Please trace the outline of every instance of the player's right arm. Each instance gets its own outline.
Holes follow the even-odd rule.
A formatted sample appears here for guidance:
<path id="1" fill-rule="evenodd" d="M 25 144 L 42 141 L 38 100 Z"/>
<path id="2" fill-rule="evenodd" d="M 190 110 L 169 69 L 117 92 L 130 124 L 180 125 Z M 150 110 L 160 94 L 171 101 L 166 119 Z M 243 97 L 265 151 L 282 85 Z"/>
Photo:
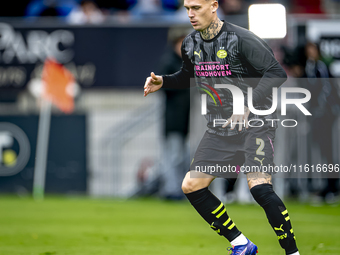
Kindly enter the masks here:
<path id="1" fill-rule="evenodd" d="M 152 72 L 151 71 L 151 76 L 147 78 L 144 87 L 144 97 L 148 95 L 150 93 L 152 93 L 160 89 L 163 85 L 163 77 L 161 76 L 156 75 Z"/>
<path id="2" fill-rule="evenodd" d="M 144 87 L 144 96 L 146 96 L 150 93 L 152 93 L 162 88 L 181 89 L 190 88 L 190 78 L 194 77 L 194 66 L 191 62 L 188 56 L 184 50 L 184 40 L 182 46 L 181 52 L 182 50 L 182 59 L 183 61 L 181 69 L 177 72 L 173 74 L 160 76 L 156 75 L 152 72 L 150 77 L 147 78 Z"/>

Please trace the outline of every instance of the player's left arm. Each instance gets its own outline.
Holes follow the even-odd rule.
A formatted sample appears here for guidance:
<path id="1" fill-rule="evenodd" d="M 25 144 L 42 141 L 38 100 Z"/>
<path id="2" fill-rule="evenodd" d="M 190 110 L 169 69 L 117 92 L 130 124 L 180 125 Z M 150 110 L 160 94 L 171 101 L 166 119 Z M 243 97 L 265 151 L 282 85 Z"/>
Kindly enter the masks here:
<path id="1" fill-rule="evenodd" d="M 273 53 L 269 46 L 261 39 L 252 33 L 250 32 L 241 36 L 239 42 L 239 46 L 240 52 L 243 57 L 258 73 L 262 74 L 262 77 L 256 87 L 253 91 L 253 105 L 257 105 L 262 103 L 263 99 L 272 94 L 272 88 L 281 86 L 285 82 L 287 78 L 287 74 L 275 58 Z M 248 127 L 248 117 L 250 112 L 247 106 L 245 106 L 245 115 L 232 115 L 225 125 L 222 127 L 225 127 L 231 124 L 231 129 L 235 129 L 237 122 L 241 131 L 244 122 L 247 129 Z"/>
<path id="2" fill-rule="evenodd" d="M 239 47 L 241 53 L 245 59 L 258 73 L 262 74 L 262 77 L 256 87 L 253 91 L 253 105 L 257 105 L 261 103 L 266 97 L 272 94 L 272 90 L 274 87 L 279 88 L 287 79 L 287 75 L 285 71 L 276 59 L 271 49 L 262 39 L 258 37 L 253 33 L 249 32 L 246 36 L 240 38 L 240 42 Z"/>

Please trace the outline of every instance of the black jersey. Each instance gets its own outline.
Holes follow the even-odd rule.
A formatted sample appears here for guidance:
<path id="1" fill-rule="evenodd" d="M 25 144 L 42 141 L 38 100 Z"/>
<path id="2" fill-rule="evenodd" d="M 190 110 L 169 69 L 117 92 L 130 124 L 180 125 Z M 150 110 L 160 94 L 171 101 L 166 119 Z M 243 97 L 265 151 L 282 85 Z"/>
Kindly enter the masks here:
<path id="1" fill-rule="evenodd" d="M 253 87 L 253 104 L 256 109 L 263 110 L 271 109 L 272 103 L 272 88 L 280 86 L 287 78 L 286 73 L 275 58 L 271 49 L 264 41 L 248 30 L 232 24 L 224 22 L 220 32 L 212 40 L 203 40 L 199 31 L 194 31 L 185 38 L 182 44 L 182 52 L 183 64 L 180 71 L 172 75 L 167 75 L 163 76 L 164 83 L 162 87 L 181 88 L 190 87 L 190 78 L 196 78 L 195 86 L 201 88 L 200 93 L 204 93 L 213 87 L 214 93 L 210 93 L 215 97 L 218 95 L 218 100 L 207 96 L 207 113 L 205 116 L 208 122 L 208 132 L 223 136 L 229 136 L 239 134 L 238 127 L 233 130 L 230 129 L 230 125 L 226 128 L 219 126 L 214 127 L 213 119 L 228 119 L 232 114 L 232 109 L 233 101 L 231 92 L 227 89 L 219 89 L 215 88 L 215 84 L 231 84 L 236 86 L 241 89 L 244 95 L 244 104 L 248 107 L 247 98 L 247 91 L 248 87 Z M 251 113 L 248 119 L 276 119 L 276 113 L 265 116 L 257 116 Z M 268 122 L 264 121 L 265 125 L 276 126 L 276 122 Z M 244 127 L 241 132 L 245 131 Z"/>

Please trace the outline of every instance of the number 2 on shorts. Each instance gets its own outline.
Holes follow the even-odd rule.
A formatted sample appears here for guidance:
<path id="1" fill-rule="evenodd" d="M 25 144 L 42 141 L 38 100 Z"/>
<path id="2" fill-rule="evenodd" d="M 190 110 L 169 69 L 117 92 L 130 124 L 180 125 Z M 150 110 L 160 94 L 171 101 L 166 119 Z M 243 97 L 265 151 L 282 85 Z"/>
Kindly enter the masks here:
<path id="1" fill-rule="evenodd" d="M 263 151 L 265 144 L 264 140 L 260 138 L 256 138 L 256 144 L 259 145 L 258 149 L 256 151 L 256 155 L 260 155 L 264 156 L 265 154 L 265 152 Z"/>

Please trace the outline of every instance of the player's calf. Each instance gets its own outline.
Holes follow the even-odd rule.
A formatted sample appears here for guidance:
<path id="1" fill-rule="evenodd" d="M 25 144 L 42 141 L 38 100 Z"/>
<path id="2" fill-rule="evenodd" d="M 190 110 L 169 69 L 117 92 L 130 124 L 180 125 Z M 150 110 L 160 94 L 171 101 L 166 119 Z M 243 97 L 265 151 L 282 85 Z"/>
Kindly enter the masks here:
<path id="1" fill-rule="evenodd" d="M 264 183 L 253 186 L 250 190 L 252 195 L 259 205 L 264 209 L 267 216 L 268 220 L 276 234 L 279 242 L 281 246 L 286 252 L 286 254 L 299 254 L 298 251 L 292 226 L 290 221 L 290 217 L 286 208 L 284 204 L 280 198 L 276 194 L 273 190 L 272 184 L 267 183 Z"/>
<path id="2" fill-rule="evenodd" d="M 198 178 L 198 176 L 190 176 L 189 172 L 184 179 L 183 183 L 182 188 L 186 196 L 195 209 L 210 226 L 215 232 L 229 240 L 233 246 L 239 246 L 238 249 L 240 249 L 244 246 L 248 245 L 249 240 L 238 230 L 235 224 L 228 215 L 225 207 L 221 201 L 217 197 L 212 194 L 208 188 L 211 182 L 214 178 L 208 175 L 199 172 L 201 178 Z"/>
<path id="3" fill-rule="evenodd" d="M 190 193 L 186 193 L 185 195 L 196 210 L 215 232 L 227 238 L 231 242 L 242 234 L 237 228 L 235 224 L 228 215 L 225 207 L 221 201 L 217 197 L 213 195 L 207 187 L 197 190 Z M 247 242 L 246 238 L 242 235 L 243 239 L 245 245 Z"/>

